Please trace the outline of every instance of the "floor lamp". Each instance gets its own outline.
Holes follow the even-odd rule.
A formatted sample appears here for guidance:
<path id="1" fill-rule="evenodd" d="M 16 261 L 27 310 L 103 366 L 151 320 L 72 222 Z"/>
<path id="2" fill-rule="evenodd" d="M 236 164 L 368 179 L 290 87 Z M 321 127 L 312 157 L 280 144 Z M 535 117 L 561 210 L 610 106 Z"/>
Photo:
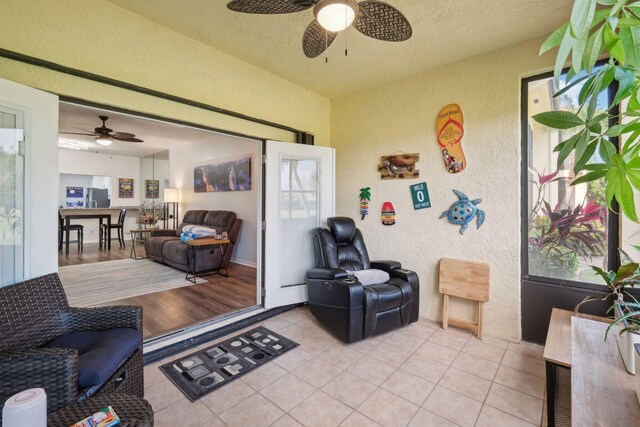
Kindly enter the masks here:
<path id="1" fill-rule="evenodd" d="M 164 217 L 164 228 L 166 229 L 170 219 L 171 221 L 172 229 L 177 229 L 178 205 L 178 189 L 174 188 L 165 188 L 163 193 L 165 214 Z"/>

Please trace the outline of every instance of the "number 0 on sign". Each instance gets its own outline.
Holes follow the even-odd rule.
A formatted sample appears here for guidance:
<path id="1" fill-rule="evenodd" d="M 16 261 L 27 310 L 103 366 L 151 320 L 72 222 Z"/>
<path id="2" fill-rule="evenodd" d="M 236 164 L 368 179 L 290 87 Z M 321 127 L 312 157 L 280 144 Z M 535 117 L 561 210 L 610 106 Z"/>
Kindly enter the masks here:
<path id="1" fill-rule="evenodd" d="M 422 183 L 416 184 L 410 186 L 411 190 L 414 207 L 415 210 L 430 208 L 431 204 L 426 181 Z"/>

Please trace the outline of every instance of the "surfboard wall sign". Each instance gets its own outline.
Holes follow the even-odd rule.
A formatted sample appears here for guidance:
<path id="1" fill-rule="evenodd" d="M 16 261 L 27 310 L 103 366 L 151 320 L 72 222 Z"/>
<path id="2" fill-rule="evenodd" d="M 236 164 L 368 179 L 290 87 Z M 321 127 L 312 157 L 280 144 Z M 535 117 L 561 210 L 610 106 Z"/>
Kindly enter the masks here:
<path id="1" fill-rule="evenodd" d="M 463 171 L 467 165 L 467 161 L 462 146 L 462 139 L 464 135 L 464 120 L 461 108 L 458 104 L 449 104 L 440 110 L 436 122 L 436 127 L 437 141 L 442 153 L 445 167 L 449 173 L 458 173 Z"/>
<path id="2" fill-rule="evenodd" d="M 371 196 L 370 187 L 365 187 L 360 189 L 359 200 L 360 198 L 360 210 L 361 220 L 364 220 L 365 218 L 368 214 L 369 213 L 368 208 L 369 202 L 371 198 Z"/>
<path id="3" fill-rule="evenodd" d="M 381 175 L 381 179 L 411 179 L 419 177 L 419 172 L 416 168 L 416 164 L 419 160 L 419 153 L 406 153 L 408 154 L 403 154 L 384 156 L 381 157 L 381 161 L 378 166 L 378 170 Z"/>
<path id="4" fill-rule="evenodd" d="M 395 210 L 391 202 L 384 202 L 384 203 L 382 207 L 382 224 L 386 226 L 390 226 L 395 224 Z"/>

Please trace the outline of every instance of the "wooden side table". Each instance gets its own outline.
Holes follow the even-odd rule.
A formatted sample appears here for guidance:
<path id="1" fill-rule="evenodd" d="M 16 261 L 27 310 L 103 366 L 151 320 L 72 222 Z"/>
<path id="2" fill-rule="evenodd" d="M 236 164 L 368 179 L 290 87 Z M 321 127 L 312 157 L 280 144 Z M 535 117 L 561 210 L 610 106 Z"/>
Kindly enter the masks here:
<path id="1" fill-rule="evenodd" d="M 203 238 L 187 240 L 188 250 L 189 271 L 187 273 L 185 278 L 190 281 L 196 283 L 197 278 L 209 275 L 219 274 L 225 277 L 229 277 L 229 275 L 225 260 L 225 252 L 226 246 L 230 243 L 230 239 L 217 239 L 213 237 L 206 237 Z M 220 265 L 216 268 L 209 270 L 196 273 L 195 268 L 195 262 L 196 248 L 204 247 L 206 246 L 218 246 L 221 253 L 221 260 Z M 211 250 L 211 254 L 215 253 Z M 221 273 L 223 269 L 225 273 Z"/>
<path id="2" fill-rule="evenodd" d="M 640 426 L 640 408 L 635 391 L 636 377 L 626 371 L 615 337 L 622 327 L 616 325 L 610 332 L 608 339 L 604 340 L 607 324 L 587 319 L 573 317 L 571 327 L 572 347 L 571 404 L 572 426 Z"/>
<path id="3" fill-rule="evenodd" d="M 130 255 L 130 258 L 137 260 L 142 259 L 147 259 L 148 256 L 138 257 L 136 251 L 136 242 L 140 240 L 145 234 L 149 236 L 154 229 L 134 229 L 130 231 L 132 242 L 132 247 Z"/>
<path id="4" fill-rule="evenodd" d="M 547 426 L 552 427 L 555 425 L 555 393 L 557 378 L 556 373 L 557 367 L 572 368 L 572 318 L 575 312 L 556 308 L 553 308 L 550 320 L 549 327 L 544 349 L 543 358 L 545 361 L 546 373 L 547 407 Z M 610 323 L 611 319 L 581 313 L 579 317 L 599 322 Z"/>
<path id="5" fill-rule="evenodd" d="M 446 330 L 449 324 L 460 327 L 476 331 L 478 339 L 482 340 L 483 330 L 483 313 L 484 303 L 489 302 L 490 290 L 490 268 L 489 264 L 478 262 L 444 258 L 440 260 L 439 279 L 439 290 L 443 295 L 443 318 L 442 327 Z M 449 297 L 457 297 L 478 302 L 476 324 L 459 319 L 449 317 Z"/>
<path id="6" fill-rule="evenodd" d="M 48 427 L 67 427 L 87 417 L 108 406 L 112 406 L 114 410 L 121 420 L 117 427 L 154 427 L 154 413 L 150 404 L 144 399 L 132 395 L 117 393 L 113 394 L 98 395 L 89 398 L 81 402 L 68 405 L 48 415 Z"/>

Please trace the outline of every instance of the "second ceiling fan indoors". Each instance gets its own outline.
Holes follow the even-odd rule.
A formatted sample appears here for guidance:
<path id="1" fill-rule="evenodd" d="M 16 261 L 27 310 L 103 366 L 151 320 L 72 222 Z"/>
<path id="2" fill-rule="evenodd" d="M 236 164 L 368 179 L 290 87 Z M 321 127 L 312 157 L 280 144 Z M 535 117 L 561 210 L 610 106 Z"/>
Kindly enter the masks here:
<path id="1" fill-rule="evenodd" d="M 411 26 L 403 14 L 393 7 L 381 1 L 367 0 L 359 2 L 351 0 L 233 0 L 226 5 L 230 10 L 243 13 L 258 14 L 283 14 L 303 11 L 313 7 L 314 20 L 307 27 L 303 36 L 303 51 L 308 58 L 315 58 L 324 52 L 336 38 L 338 32 L 342 31 L 352 25 L 360 32 L 369 37 L 380 40 L 398 42 L 408 40 L 412 34 Z"/>
<path id="2" fill-rule="evenodd" d="M 142 143 L 144 141 L 135 137 L 135 134 L 123 132 L 116 132 L 106 126 L 106 121 L 110 118 L 101 115 L 99 118 L 102 122 L 102 126 L 95 128 L 93 132 L 87 131 L 79 133 L 77 132 L 60 132 L 61 134 L 89 136 L 94 137 L 95 142 L 100 145 L 107 146 L 112 144 L 114 140 L 116 141 L 120 141 L 136 143 Z"/>

